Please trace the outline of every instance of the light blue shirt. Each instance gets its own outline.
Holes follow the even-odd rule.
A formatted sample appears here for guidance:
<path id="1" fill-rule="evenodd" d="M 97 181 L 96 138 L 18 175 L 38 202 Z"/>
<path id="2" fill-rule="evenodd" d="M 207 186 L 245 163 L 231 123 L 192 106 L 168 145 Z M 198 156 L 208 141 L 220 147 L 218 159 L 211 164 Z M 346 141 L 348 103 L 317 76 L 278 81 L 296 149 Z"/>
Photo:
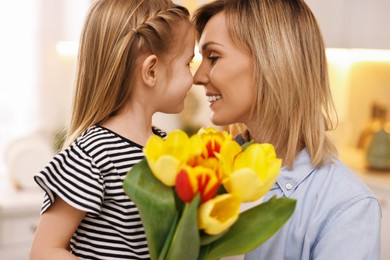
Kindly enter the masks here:
<path id="1" fill-rule="evenodd" d="M 380 234 L 381 212 L 379 203 L 371 190 L 347 167 L 337 159 L 333 163 L 325 165 L 319 168 L 315 168 L 311 165 L 311 161 L 307 151 L 303 149 L 296 159 L 292 170 L 283 167 L 276 183 L 264 198 L 264 202 L 273 196 L 294 198 L 298 201 L 292 217 L 288 221 L 276 234 L 256 249 L 245 256 L 245 260 L 356 260 L 380 260 Z"/>

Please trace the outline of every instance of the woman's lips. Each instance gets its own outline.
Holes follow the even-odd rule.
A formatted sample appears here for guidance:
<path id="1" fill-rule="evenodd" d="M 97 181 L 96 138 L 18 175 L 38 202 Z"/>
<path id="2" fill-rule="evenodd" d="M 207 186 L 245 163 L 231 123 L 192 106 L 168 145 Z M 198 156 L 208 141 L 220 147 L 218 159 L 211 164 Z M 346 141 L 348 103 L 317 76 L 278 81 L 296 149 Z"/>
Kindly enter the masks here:
<path id="1" fill-rule="evenodd" d="M 222 98 L 222 96 L 220 95 L 207 95 L 207 97 L 209 105 L 213 104 L 214 103 L 218 100 Z"/>

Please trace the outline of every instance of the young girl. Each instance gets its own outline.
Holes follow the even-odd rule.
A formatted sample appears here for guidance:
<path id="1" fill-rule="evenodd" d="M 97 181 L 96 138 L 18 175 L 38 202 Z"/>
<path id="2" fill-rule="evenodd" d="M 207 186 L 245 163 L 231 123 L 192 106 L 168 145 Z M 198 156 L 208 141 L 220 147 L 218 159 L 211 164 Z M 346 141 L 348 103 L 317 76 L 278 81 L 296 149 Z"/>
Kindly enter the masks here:
<path id="1" fill-rule="evenodd" d="M 143 158 L 142 148 L 149 136 L 154 135 L 166 136 L 163 132 L 152 126 L 152 117 L 155 112 L 178 113 L 183 109 L 184 99 L 193 82 L 189 66 L 192 59 L 195 41 L 195 32 L 189 20 L 189 13 L 186 9 L 173 3 L 169 0 L 99 0 L 91 7 L 82 33 L 78 64 L 77 79 L 72 116 L 64 149 L 35 177 L 36 182 L 46 191 L 41 217 L 32 246 L 31 259 L 148 259 L 149 255 L 143 227 L 136 206 L 125 194 L 122 185 L 125 176 L 131 167 Z"/>

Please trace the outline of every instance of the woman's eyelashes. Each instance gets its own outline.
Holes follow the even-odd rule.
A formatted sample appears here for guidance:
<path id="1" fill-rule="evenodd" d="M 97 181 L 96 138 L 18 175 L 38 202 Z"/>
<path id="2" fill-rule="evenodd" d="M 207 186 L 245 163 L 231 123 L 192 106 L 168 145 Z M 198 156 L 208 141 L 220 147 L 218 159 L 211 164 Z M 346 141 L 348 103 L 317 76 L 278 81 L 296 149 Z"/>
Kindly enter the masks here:
<path id="1" fill-rule="evenodd" d="M 213 65 L 214 65 L 220 57 L 221 56 L 219 56 L 212 52 L 210 52 L 210 53 L 207 57 L 210 61 L 212 66 Z"/>

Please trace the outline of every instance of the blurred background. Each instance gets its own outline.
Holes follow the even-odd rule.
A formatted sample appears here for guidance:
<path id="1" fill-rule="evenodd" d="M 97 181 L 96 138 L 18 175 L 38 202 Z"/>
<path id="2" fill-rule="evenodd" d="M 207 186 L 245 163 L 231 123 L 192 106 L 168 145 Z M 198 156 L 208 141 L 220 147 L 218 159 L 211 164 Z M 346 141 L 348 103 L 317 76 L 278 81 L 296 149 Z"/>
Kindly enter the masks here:
<path id="1" fill-rule="evenodd" d="M 58 148 L 58 142 L 69 116 L 75 74 L 78 40 L 86 13 L 93 0 L 0 0 L 0 30 L 1 34 L 0 49 L 0 259 L 28 259 L 28 251 L 36 225 L 42 200 L 42 194 L 32 180 L 32 176 L 48 162 Z M 390 0 L 306 0 L 318 19 L 326 44 L 331 86 L 339 119 L 339 126 L 331 135 L 339 150 L 341 158 L 371 187 L 380 199 L 383 210 L 383 241 L 390 239 L 390 137 L 389 117 L 390 103 L 390 31 L 388 27 L 388 10 L 390 10 Z M 211 126 L 208 106 L 201 87 L 195 86 L 191 91 L 186 102 L 185 110 L 180 115 L 169 115 L 157 114 L 154 119 L 154 124 L 168 131 L 178 128 L 183 128 L 193 132 L 201 126 Z M 192 11 L 208 0 L 175 0 L 186 6 Z M 383 246 L 382 259 L 390 259 L 390 252 Z M 194 72 L 201 58 L 195 57 Z"/>

